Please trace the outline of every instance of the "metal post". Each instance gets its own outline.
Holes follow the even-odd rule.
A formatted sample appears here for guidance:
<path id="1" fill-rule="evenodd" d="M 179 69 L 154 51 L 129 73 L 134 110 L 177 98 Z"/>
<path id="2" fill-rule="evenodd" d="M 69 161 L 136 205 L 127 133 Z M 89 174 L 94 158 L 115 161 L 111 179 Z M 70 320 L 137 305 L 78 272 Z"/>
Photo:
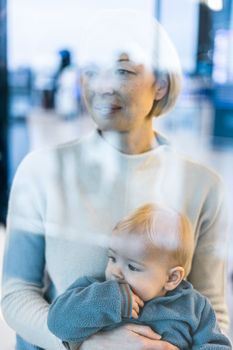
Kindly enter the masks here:
<path id="1" fill-rule="evenodd" d="M 7 16 L 7 11 L 6 0 L 0 0 L 0 223 L 5 223 L 8 197 L 8 188 L 7 184 L 8 174 L 8 126 L 7 128 L 8 120 L 8 98 L 7 75 Z"/>
<path id="2" fill-rule="evenodd" d="M 155 0 L 155 15 L 156 19 L 160 22 L 161 20 L 161 0 Z"/>

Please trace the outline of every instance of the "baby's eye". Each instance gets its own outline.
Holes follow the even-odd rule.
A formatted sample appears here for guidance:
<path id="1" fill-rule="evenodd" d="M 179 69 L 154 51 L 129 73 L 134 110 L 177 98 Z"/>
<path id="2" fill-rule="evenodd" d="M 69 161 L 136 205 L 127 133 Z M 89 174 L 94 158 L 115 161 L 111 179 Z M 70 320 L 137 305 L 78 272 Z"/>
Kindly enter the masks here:
<path id="1" fill-rule="evenodd" d="M 108 259 L 113 263 L 117 262 L 116 261 L 116 258 L 113 256 L 108 256 Z"/>
<path id="2" fill-rule="evenodd" d="M 130 270 L 136 272 L 140 272 L 140 269 L 131 264 L 128 264 L 129 271 Z"/>

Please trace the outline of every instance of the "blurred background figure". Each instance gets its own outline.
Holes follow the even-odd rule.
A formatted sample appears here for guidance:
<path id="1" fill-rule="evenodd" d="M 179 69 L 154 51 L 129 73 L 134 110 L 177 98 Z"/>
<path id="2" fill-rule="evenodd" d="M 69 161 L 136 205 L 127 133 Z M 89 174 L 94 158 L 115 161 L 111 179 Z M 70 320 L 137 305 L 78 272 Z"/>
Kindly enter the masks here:
<path id="1" fill-rule="evenodd" d="M 81 99 L 81 95 L 79 71 L 76 59 L 76 65 L 72 61 L 71 53 L 68 49 L 59 51 L 60 59 L 60 65 L 54 77 L 54 85 L 55 105 L 55 109 L 58 115 L 66 119 L 74 118 L 83 112 L 83 108 Z"/>

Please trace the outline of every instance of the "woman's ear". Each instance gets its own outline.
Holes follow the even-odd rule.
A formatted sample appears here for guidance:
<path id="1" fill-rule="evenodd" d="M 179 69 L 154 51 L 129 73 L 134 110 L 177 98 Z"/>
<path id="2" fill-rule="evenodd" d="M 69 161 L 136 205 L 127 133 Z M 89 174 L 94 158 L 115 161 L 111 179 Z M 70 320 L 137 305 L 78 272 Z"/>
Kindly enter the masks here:
<path id="1" fill-rule="evenodd" d="M 166 78 L 161 78 L 156 81 L 155 84 L 155 96 L 154 100 L 157 101 L 161 100 L 167 93 L 168 91 L 168 82 Z"/>
<path id="2" fill-rule="evenodd" d="M 166 282 L 164 287 L 166 291 L 170 291 L 176 288 L 180 283 L 183 280 L 184 276 L 184 268 L 180 266 L 176 266 L 176 267 L 170 269 L 169 271 L 168 278 Z"/>

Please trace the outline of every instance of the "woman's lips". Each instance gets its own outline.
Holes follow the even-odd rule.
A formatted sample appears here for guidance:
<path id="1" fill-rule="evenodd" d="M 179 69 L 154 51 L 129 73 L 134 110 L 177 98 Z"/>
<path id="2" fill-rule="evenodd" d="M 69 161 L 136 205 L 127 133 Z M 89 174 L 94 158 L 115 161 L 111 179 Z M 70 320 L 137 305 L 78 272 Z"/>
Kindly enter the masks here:
<path id="1" fill-rule="evenodd" d="M 114 104 L 109 104 L 105 105 L 98 105 L 94 106 L 94 109 L 101 113 L 101 114 L 108 115 L 106 114 L 111 114 L 117 112 L 122 109 L 122 107 L 118 105 Z"/>

